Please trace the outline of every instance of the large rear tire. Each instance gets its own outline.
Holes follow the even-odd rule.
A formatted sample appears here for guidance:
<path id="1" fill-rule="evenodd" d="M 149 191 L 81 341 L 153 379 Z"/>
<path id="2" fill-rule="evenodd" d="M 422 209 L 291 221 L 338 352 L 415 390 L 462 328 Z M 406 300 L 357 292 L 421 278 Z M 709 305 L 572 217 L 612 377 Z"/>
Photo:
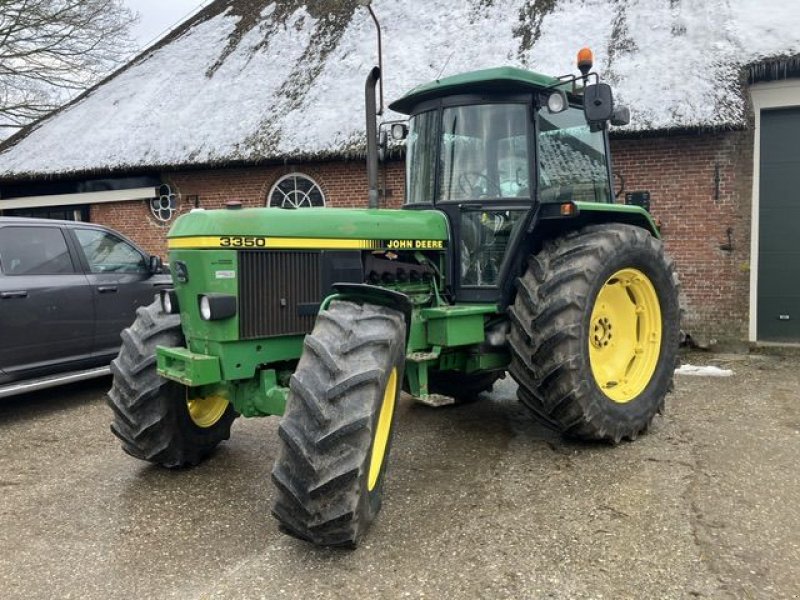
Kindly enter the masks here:
<path id="1" fill-rule="evenodd" d="M 677 278 L 672 261 L 665 256 L 661 242 L 641 228 L 620 224 L 590 226 L 547 243 L 539 253 L 530 257 L 527 272 L 519 280 L 517 297 L 510 311 L 512 319 L 510 342 L 512 349 L 511 375 L 519 382 L 519 398 L 539 419 L 569 437 L 617 442 L 636 437 L 648 428 L 655 414 L 663 410 L 665 395 L 671 389 L 679 339 L 680 316 Z"/>
<path id="2" fill-rule="evenodd" d="M 335 300 L 319 314 L 312 333 L 306 337 L 302 357 L 291 379 L 286 411 L 279 427 L 280 449 L 271 475 L 278 492 L 272 512 L 284 532 L 319 545 L 355 547 L 380 509 L 388 454 L 391 441 L 396 401 L 401 387 L 405 354 L 405 324 L 402 314 L 386 307 Z"/>
<path id="3" fill-rule="evenodd" d="M 152 305 L 138 308 L 134 324 L 122 332 L 122 345 L 118 357 L 112 361 L 113 384 L 106 398 L 115 415 L 110 429 L 121 441 L 123 450 L 133 457 L 171 468 L 196 465 L 212 452 L 221 441 L 229 438 L 231 425 L 237 415 L 226 399 L 218 396 L 201 397 L 189 388 L 159 376 L 156 369 L 156 346 L 176 347 L 184 345 L 179 316 L 164 313 L 157 299 Z"/>

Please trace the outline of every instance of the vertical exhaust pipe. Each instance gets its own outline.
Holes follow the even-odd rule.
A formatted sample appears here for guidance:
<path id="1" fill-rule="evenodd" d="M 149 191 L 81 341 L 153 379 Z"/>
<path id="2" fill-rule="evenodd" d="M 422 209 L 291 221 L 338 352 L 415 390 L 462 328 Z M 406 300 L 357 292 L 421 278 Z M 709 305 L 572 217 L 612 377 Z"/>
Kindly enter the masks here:
<path id="1" fill-rule="evenodd" d="M 367 158 L 368 194 L 368 208 L 378 208 L 379 204 L 378 177 L 378 151 L 376 97 L 376 85 L 380 79 L 381 73 L 379 67 L 373 67 L 366 80 L 365 91 L 366 132 L 367 140 Z"/>

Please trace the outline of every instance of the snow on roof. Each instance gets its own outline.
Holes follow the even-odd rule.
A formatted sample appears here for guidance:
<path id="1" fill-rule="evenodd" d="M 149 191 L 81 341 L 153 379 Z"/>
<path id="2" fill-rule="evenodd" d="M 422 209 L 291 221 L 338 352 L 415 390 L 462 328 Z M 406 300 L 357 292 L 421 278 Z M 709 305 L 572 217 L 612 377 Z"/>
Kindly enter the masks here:
<path id="1" fill-rule="evenodd" d="M 70 173 L 345 156 L 363 153 L 363 95 L 365 77 L 376 60 L 375 27 L 367 11 L 351 0 L 281 0 L 217 0 L 158 44 L 68 106 L 0 145 L 0 176 L 5 179 Z M 574 57 L 578 48 L 588 45 L 595 51 L 595 68 L 613 85 L 617 100 L 631 107 L 631 131 L 739 127 L 746 123 L 746 105 L 742 84 L 742 67 L 769 57 L 800 55 L 800 9 L 785 0 L 527 0 L 373 0 L 373 7 L 382 24 L 386 101 L 395 99 L 419 84 L 460 72 L 502 65 L 516 66 L 552 75 L 574 72 Z M 400 116 L 387 111 L 385 119 Z"/>

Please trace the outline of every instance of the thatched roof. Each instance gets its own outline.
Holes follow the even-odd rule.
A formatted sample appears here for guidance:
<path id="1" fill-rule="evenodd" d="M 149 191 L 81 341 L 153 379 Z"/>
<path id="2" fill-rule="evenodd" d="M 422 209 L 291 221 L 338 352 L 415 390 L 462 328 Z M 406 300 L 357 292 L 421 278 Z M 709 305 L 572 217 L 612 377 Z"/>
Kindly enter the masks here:
<path id="1" fill-rule="evenodd" d="M 0 179 L 53 175 L 353 156 L 363 152 L 363 88 L 365 75 L 376 60 L 374 25 L 367 11 L 351 0 L 280 0 L 217 0 L 124 68 L 63 109 L 19 133 L 0 147 Z M 615 87 L 617 99 L 631 108 L 632 120 L 628 132 L 742 127 L 746 121 L 745 66 L 765 64 L 748 72 L 752 80 L 781 75 L 780 63 L 796 76 L 796 57 L 800 52 L 800 10 L 785 0 L 467 0 L 374 0 L 373 7 L 382 22 L 386 100 L 397 98 L 412 87 L 443 75 L 500 65 L 518 66 L 554 76 L 574 71 L 575 51 L 586 44 L 595 50 L 596 68 Z"/>

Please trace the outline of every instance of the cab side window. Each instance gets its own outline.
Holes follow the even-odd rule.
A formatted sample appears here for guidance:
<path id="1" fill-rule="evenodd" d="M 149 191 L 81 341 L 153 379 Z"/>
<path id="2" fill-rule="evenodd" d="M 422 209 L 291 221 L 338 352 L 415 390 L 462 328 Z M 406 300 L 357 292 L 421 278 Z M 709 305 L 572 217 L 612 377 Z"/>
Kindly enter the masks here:
<path id="1" fill-rule="evenodd" d="M 89 264 L 91 273 L 146 273 L 148 270 L 146 261 L 143 255 L 132 246 L 123 240 L 107 232 L 99 230 L 75 228 L 76 236 Z"/>
<path id="2" fill-rule="evenodd" d="M 546 202 L 588 201 L 593 202 L 610 202 L 612 199 L 608 176 L 604 137 L 602 131 L 592 131 L 584 118 L 582 110 L 572 107 L 561 113 L 549 115 L 546 110 L 539 111 L 539 157 L 540 173 L 539 190 L 540 200 Z"/>
<path id="3" fill-rule="evenodd" d="M 0 228 L 0 268 L 5 275 L 13 276 L 36 275 L 58 275 L 76 273 L 61 228 L 53 227 L 40 227 L 10 226 Z"/>

